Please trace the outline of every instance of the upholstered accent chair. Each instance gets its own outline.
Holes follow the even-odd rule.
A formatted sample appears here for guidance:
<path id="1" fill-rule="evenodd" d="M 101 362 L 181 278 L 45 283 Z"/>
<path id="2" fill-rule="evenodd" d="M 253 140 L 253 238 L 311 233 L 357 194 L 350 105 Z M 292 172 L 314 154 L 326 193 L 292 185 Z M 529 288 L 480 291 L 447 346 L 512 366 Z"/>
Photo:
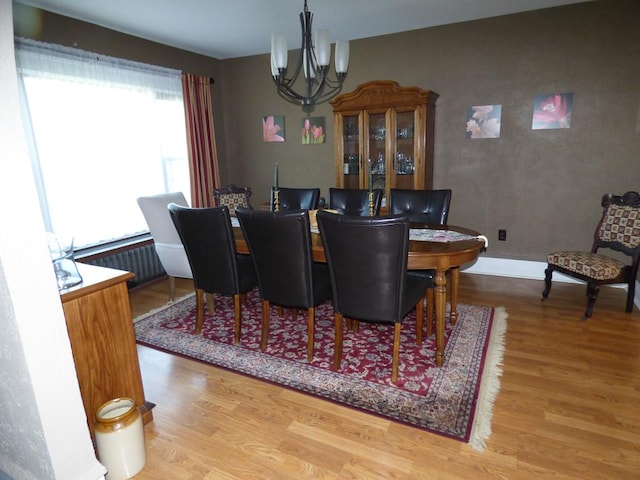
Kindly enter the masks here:
<path id="1" fill-rule="evenodd" d="M 296 210 L 272 212 L 239 208 L 236 213 L 255 266 L 262 305 L 261 350 L 267 349 L 270 322 L 271 304 L 289 309 L 295 320 L 299 308 L 307 311 L 307 358 L 309 362 L 313 361 L 315 321 L 315 308 L 331 297 L 331 290 L 327 265 L 313 261 L 309 216 L 308 210 Z"/>
<path id="2" fill-rule="evenodd" d="M 184 246 L 193 274 L 193 278 L 196 290 L 196 333 L 201 334 L 204 320 L 204 294 L 215 294 L 234 297 L 234 343 L 240 343 L 242 311 L 241 304 L 242 296 L 257 286 L 257 280 L 253 263 L 250 256 L 237 254 L 234 235 L 228 207 L 190 208 L 171 203 L 168 207 L 172 219 Z"/>
<path id="3" fill-rule="evenodd" d="M 398 376 L 401 325 L 407 314 L 415 307 L 417 329 L 422 330 L 423 314 L 422 304 L 427 284 L 425 280 L 407 274 L 409 234 L 409 219 L 406 215 L 371 217 L 341 215 L 320 210 L 317 217 L 330 274 L 335 321 L 335 343 L 333 363 L 334 371 L 340 368 L 343 345 L 343 318 L 353 321 L 356 332 L 359 321 L 394 325 L 394 340 L 392 360 L 392 382 L 397 383 Z"/>
<path id="4" fill-rule="evenodd" d="M 169 296 L 169 302 L 175 300 L 175 278 L 194 278 L 182 243 L 170 216 L 167 206 L 172 203 L 184 206 L 189 206 L 182 192 L 174 192 L 148 196 L 138 197 L 137 202 L 141 210 L 153 239 L 156 252 L 164 269 L 168 276 L 170 289 Z"/>
<path id="5" fill-rule="evenodd" d="M 313 210 L 318 209 L 320 197 L 320 188 L 291 188 L 279 187 L 278 192 L 279 211 L 292 210 Z M 274 211 L 275 200 L 273 190 L 271 196 L 271 211 Z"/>
<path id="6" fill-rule="evenodd" d="M 252 208 L 249 200 L 252 194 L 252 191 L 250 187 L 246 187 L 237 186 L 234 184 L 230 184 L 226 187 L 213 190 L 215 206 L 227 206 L 231 216 L 235 216 L 235 210 L 237 207 Z"/>
<path id="7" fill-rule="evenodd" d="M 336 210 L 342 215 L 355 216 L 370 216 L 369 195 L 368 189 L 353 189 L 329 188 L 329 209 Z M 383 189 L 373 189 L 374 216 L 379 216 L 383 193 Z"/>
<path id="8" fill-rule="evenodd" d="M 547 260 L 548 266 L 545 272 L 545 288 L 542 294 L 542 301 L 547 298 L 551 289 L 552 277 L 554 271 L 585 281 L 587 285 L 587 305 L 583 320 L 592 316 L 594 306 L 601 285 L 620 284 L 627 284 L 626 312 L 632 312 L 638 268 L 640 260 L 640 193 L 631 191 L 619 196 L 609 193 L 604 195 L 602 199 L 603 214 L 596 228 L 591 251 L 559 251 L 549 254 Z M 618 253 L 620 258 L 628 257 L 628 262 L 601 253 L 605 248 Z"/>

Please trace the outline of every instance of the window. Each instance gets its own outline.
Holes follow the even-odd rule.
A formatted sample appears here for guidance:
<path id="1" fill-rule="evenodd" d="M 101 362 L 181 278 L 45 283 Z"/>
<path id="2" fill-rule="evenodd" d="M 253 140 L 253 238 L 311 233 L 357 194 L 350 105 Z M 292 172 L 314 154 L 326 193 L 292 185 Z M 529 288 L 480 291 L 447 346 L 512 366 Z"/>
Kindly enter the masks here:
<path id="1" fill-rule="evenodd" d="M 74 235 L 76 248 L 91 246 L 132 236 L 147 231 L 147 225 L 136 203 L 136 197 L 180 190 L 190 199 L 189 173 L 180 72 L 96 55 L 77 50 L 17 39 L 16 44 L 16 58 L 24 96 L 26 130 L 32 133 L 32 160 L 45 226 L 50 231 Z"/>

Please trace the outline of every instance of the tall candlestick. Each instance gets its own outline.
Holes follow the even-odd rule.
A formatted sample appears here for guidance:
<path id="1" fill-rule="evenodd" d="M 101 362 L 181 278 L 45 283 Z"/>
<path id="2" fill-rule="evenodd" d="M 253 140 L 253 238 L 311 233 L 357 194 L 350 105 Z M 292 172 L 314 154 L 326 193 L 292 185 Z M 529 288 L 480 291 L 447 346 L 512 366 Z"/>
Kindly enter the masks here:
<path id="1" fill-rule="evenodd" d="M 278 189 L 278 162 L 276 162 L 275 165 L 275 174 L 274 185 L 276 192 Z"/>
<path id="2" fill-rule="evenodd" d="M 370 195 L 373 191 L 373 187 L 372 189 L 373 183 L 373 179 L 372 168 L 372 164 L 370 159 L 368 163 L 369 169 L 369 191 Z"/>

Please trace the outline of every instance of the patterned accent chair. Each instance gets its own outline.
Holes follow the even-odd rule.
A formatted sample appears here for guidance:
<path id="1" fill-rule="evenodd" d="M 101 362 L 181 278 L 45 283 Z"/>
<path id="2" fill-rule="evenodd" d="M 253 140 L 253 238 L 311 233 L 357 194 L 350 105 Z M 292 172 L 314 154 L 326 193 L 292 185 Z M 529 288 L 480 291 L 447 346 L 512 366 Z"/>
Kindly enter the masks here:
<path id="1" fill-rule="evenodd" d="M 573 251 L 558 251 L 547 256 L 548 266 L 545 272 L 545 288 L 542 294 L 542 300 L 546 299 L 551 288 L 552 274 L 556 271 L 587 282 L 587 307 L 583 319 L 590 318 L 601 285 L 618 284 L 627 283 L 627 291 L 626 312 L 632 312 L 635 292 L 635 286 L 640 258 L 640 193 L 631 191 L 621 196 L 607 194 L 602 197 L 603 214 L 596 228 L 591 252 Z M 627 263 L 602 254 L 598 250 L 606 248 L 628 256 L 631 260 Z"/>
<path id="2" fill-rule="evenodd" d="M 250 187 L 239 187 L 234 184 L 230 184 L 226 187 L 213 190 L 214 197 L 216 206 L 227 206 L 231 216 L 235 216 L 235 210 L 237 207 L 252 208 L 249 199 L 252 195 L 252 191 Z"/>

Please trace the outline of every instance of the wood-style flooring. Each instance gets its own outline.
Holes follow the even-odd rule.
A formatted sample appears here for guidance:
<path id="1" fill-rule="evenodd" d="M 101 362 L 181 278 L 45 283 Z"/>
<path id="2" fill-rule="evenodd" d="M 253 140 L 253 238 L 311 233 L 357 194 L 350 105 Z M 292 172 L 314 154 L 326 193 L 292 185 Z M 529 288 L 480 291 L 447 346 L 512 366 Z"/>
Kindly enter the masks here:
<path id="1" fill-rule="evenodd" d="M 135 480 L 328 479 L 452 479 L 469 480 L 500 479 L 609 480 L 640 479 L 640 314 L 624 312 L 625 290 L 603 287 L 591 320 L 580 321 L 586 303 L 585 286 L 555 282 L 548 300 L 540 302 L 543 280 L 527 280 L 462 273 L 459 302 L 505 307 L 509 317 L 501 389 L 494 407 L 492 434 L 483 453 L 465 444 L 197 362 L 138 346 L 146 399 L 155 402 L 154 421 L 144 426 L 148 461 Z M 130 293 L 134 317 L 167 302 L 168 282 L 163 280 Z M 191 281 L 178 281 L 179 295 L 192 291 Z"/>

